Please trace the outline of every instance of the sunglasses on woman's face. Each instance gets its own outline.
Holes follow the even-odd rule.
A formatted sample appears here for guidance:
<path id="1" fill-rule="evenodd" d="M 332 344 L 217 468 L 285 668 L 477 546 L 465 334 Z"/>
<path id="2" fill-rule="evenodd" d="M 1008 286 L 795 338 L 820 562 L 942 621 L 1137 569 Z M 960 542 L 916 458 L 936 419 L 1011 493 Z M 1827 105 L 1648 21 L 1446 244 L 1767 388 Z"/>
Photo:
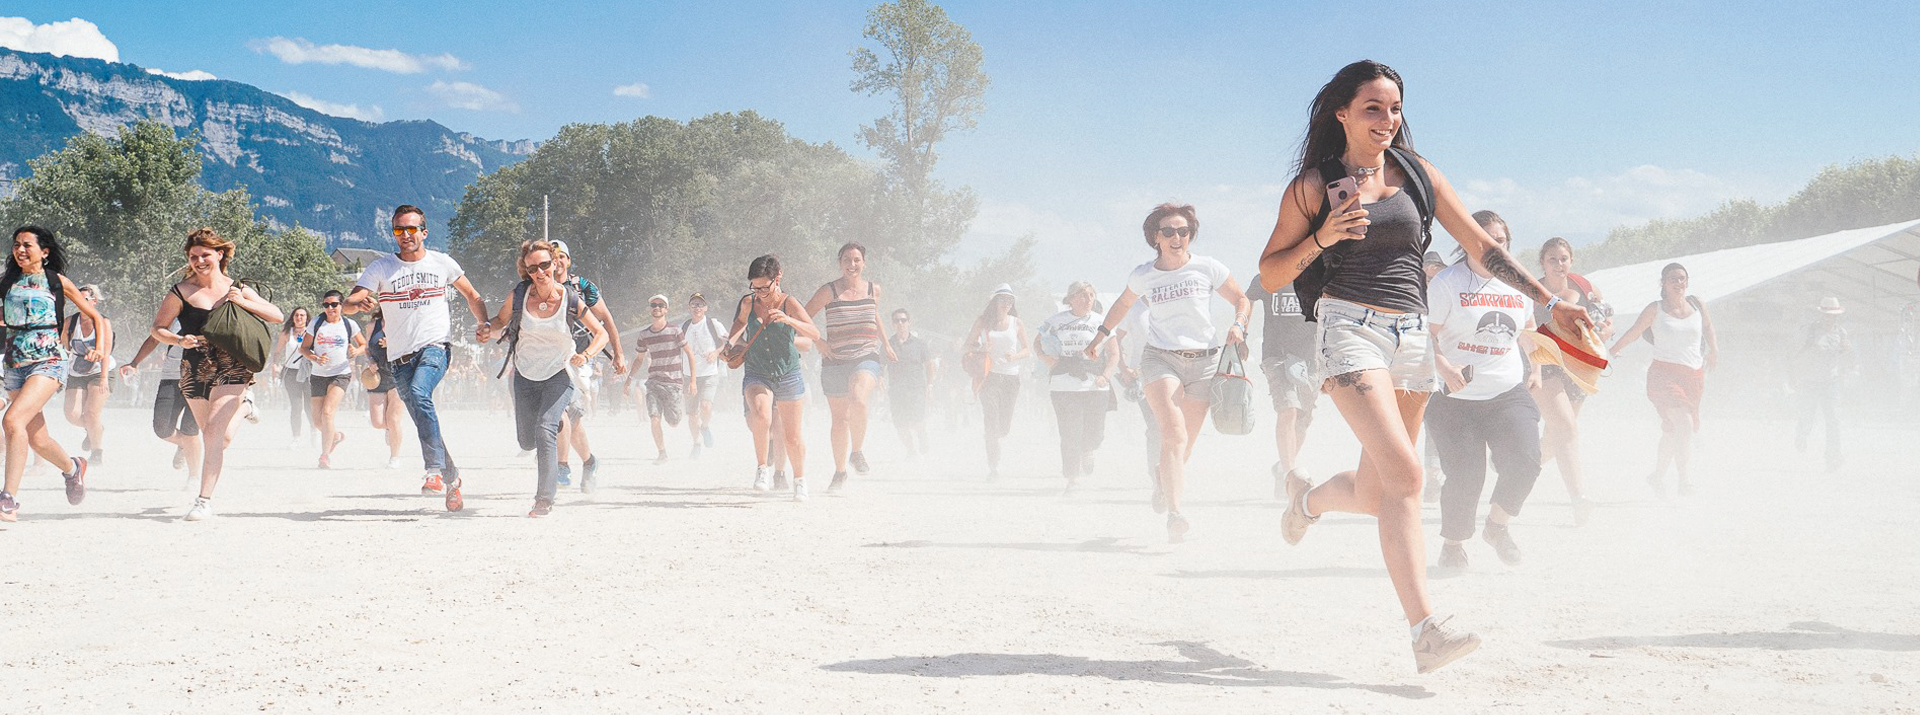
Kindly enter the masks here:
<path id="1" fill-rule="evenodd" d="M 755 285 L 751 283 L 749 285 L 750 289 L 755 292 L 765 292 L 770 290 L 773 286 L 772 281 L 763 285 Z"/>
<path id="2" fill-rule="evenodd" d="M 525 266 L 529 273 L 542 272 L 546 272 L 550 270 L 553 264 L 552 259 L 535 264 L 529 264 Z"/>
<path id="3" fill-rule="evenodd" d="M 1171 238 L 1177 236 L 1184 238 L 1191 236 L 1192 232 L 1191 228 L 1187 227 L 1162 227 L 1158 229 L 1158 235 L 1163 238 Z"/>

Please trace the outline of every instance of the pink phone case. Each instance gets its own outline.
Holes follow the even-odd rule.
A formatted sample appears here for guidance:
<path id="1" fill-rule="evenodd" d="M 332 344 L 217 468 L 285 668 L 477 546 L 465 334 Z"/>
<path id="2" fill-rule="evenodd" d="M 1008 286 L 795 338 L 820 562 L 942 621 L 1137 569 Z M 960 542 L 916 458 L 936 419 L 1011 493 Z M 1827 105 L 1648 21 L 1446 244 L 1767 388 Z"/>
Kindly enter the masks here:
<path id="1" fill-rule="evenodd" d="M 1327 198 L 1330 212 L 1337 210 L 1358 193 L 1357 182 L 1353 177 L 1344 177 L 1327 185 Z M 1364 236 L 1367 231 L 1367 226 L 1354 227 L 1353 233 Z M 1359 209 L 1358 203 L 1352 209 Z"/>

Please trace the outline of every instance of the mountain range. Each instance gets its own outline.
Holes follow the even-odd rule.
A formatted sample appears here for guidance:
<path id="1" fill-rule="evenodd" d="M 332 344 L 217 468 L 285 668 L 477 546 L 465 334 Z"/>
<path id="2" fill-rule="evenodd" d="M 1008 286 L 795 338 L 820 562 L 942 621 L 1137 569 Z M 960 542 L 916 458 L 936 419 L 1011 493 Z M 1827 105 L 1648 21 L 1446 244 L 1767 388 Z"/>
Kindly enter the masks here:
<path id="1" fill-rule="evenodd" d="M 385 232 L 393 206 L 405 202 L 423 207 L 439 240 L 466 188 L 477 176 L 525 158 L 536 147 L 533 141 L 488 141 L 424 119 L 375 123 L 323 114 L 256 87 L 228 80 L 189 80 L 155 74 L 132 64 L 0 49 L 0 177 L 22 177 L 31 159 L 64 146 L 68 138 L 83 131 L 112 136 L 124 125 L 146 118 L 198 133 L 203 162 L 202 184 L 216 192 L 244 186 L 265 219 L 282 226 L 298 225 L 326 236 L 331 247 L 390 247 Z"/>

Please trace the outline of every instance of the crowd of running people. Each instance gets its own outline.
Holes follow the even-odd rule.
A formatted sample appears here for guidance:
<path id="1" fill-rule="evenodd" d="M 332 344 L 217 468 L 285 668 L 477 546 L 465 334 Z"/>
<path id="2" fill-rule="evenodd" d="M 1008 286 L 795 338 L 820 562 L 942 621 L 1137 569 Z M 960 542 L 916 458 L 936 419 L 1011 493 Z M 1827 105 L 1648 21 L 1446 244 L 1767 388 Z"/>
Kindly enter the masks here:
<path id="1" fill-rule="evenodd" d="M 1661 273 L 1661 295 L 1615 338 L 1612 312 L 1597 287 L 1573 271 L 1573 246 L 1557 237 L 1542 244 L 1538 280 L 1513 258 L 1509 225 L 1494 211 L 1469 211 L 1441 170 L 1413 151 L 1401 109 L 1402 80 L 1388 66 L 1362 61 L 1341 69 L 1313 99 L 1304 142 L 1257 270 L 1244 288 L 1222 261 L 1197 253 L 1201 218 L 1192 206 L 1163 204 L 1150 209 L 1141 228 L 1148 250 L 1109 306 L 1091 281 L 1067 285 L 1058 313 L 1025 322 L 1010 285 L 994 289 L 958 347 L 981 412 L 986 475 L 998 477 L 1025 374 L 1042 372 L 1058 431 L 1061 472 L 1069 492 L 1093 474 L 1110 412 L 1135 401 L 1145 424 L 1151 501 L 1173 543 L 1190 537 L 1185 470 L 1215 400 L 1216 373 L 1230 355 L 1244 359 L 1257 312 L 1262 371 L 1275 415 L 1273 495 L 1288 502 L 1278 530 L 1293 545 L 1328 511 L 1377 518 L 1382 557 L 1409 626 L 1418 668 L 1426 673 L 1474 650 L 1480 638 L 1438 615 L 1428 595 L 1421 499 L 1440 502 L 1440 568 L 1466 568 L 1466 543 L 1478 532 L 1507 565 L 1523 560 L 1511 530 L 1544 466 L 1554 463 L 1572 500 L 1574 524 L 1586 524 L 1594 509 L 1580 466 L 1579 412 L 1609 356 L 1642 339 L 1654 345 L 1646 392 L 1662 422 L 1652 488 L 1690 491 L 1688 466 L 1706 372 L 1716 366 L 1717 344 L 1707 306 L 1688 295 L 1686 267 L 1671 264 Z M 528 240 L 516 254 L 517 282 L 493 312 L 452 256 L 428 248 L 425 212 L 403 204 L 391 216 L 396 251 L 367 265 L 349 290 L 322 294 L 316 307 L 284 311 L 226 273 L 236 246 L 207 228 L 186 237 L 184 277 L 167 289 L 123 380 L 155 358 L 153 427 L 198 491 L 184 519 L 209 519 L 231 439 L 257 371 L 208 334 L 209 317 L 229 304 L 279 328 L 264 368 L 286 393 L 293 446 L 311 429 L 318 467 L 330 468 L 346 435 L 336 414 L 356 383 L 366 392 L 369 424 L 384 434 L 388 467 L 398 467 L 408 430 L 422 453 L 421 490 L 462 511 L 464 480 L 443 436 L 434 394 L 453 360 L 453 306 L 462 302 L 476 322 L 473 340 L 506 346 L 497 376 L 508 381 L 518 447 L 535 458 L 533 517 L 549 515 L 578 455 L 581 491 L 597 489 L 599 465 L 587 433 L 594 383 L 608 372 L 626 379 L 643 403 L 658 461 L 668 460 L 668 433 L 685 421 L 694 457 L 713 445 L 711 420 L 723 370 L 737 368 L 755 465 L 751 488 L 808 500 L 804 353 L 819 353 L 816 385 L 828 399 L 832 493 L 872 469 L 865 447 L 878 393 L 909 456 L 929 451 L 927 415 L 939 379 L 934 348 L 867 272 L 867 248 L 851 242 L 837 251 L 840 275 L 801 298 L 786 291 L 780 258 L 763 254 L 746 266 L 747 290 L 729 313 L 711 317 L 705 296 L 692 293 L 680 321 L 668 295 L 648 299 L 646 324 L 626 345 L 595 282 L 576 273 L 564 241 Z M 0 520 L 18 519 L 17 491 L 33 454 L 60 469 L 70 504 L 85 499 L 87 467 L 104 459 L 104 405 L 116 329 L 96 309 L 101 292 L 64 274 L 67 259 L 54 233 L 30 225 L 16 230 L 0 287 L 5 321 L 5 475 Z M 1308 428 L 1324 393 L 1362 445 L 1357 465 L 1317 481 L 1301 463 Z M 47 433 L 42 408 L 62 390 L 67 421 L 84 429 L 83 456 L 70 454 Z M 1803 447 L 1816 413 L 1828 414 L 1827 449 L 1837 456 L 1830 369 L 1809 383 Z M 1808 348 L 1829 356 L 1852 349 L 1843 330 L 1830 320 L 1808 334 Z M 1430 246 L 1434 222 L 1459 243 L 1450 262 Z M 1489 464 L 1496 474 L 1487 516 L 1479 519 Z M 1232 310 L 1228 324 L 1215 320 L 1216 295 Z"/>

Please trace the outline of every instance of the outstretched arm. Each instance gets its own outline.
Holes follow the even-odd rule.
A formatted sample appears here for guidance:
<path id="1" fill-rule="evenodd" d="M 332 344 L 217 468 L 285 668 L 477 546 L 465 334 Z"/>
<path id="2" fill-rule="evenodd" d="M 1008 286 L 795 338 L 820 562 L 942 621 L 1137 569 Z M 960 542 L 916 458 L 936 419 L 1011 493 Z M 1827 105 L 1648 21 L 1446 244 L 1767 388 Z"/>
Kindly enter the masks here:
<path id="1" fill-rule="evenodd" d="M 1492 276 L 1539 303 L 1553 303 L 1551 313 L 1555 321 L 1565 325 L 1583 323 L 1592 328 L 1592 323 L 1585 310 L 1572 301 L 1560 300 L 1535 278 L 1503 247 L 1486 233 L 1473 219 L 1443 174 L 1435 167 L 1421 159 L 1433 185 L 1435 218 L 1469 255 L 1476 256 Z"/>

